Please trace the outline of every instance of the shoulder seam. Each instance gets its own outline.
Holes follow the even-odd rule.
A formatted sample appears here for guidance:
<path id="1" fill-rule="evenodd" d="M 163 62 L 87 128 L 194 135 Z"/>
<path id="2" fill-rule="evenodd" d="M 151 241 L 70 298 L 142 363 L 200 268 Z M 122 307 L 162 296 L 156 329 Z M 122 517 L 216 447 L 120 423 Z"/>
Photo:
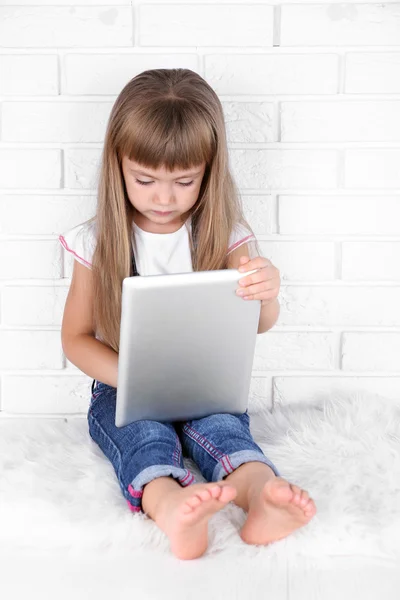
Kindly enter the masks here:
<path id="1" fill-rule="evenodd" d="M 93 265 L 87 261 L 82 257 L 78 255 L 75 251 L 70 248 L 69 247 L 63 235 L 60 235 L 58 239 L 65 249 L 76 257 L 83 261 L 85 264 L 91 267 Z"/>
<path id="2" fill-rule="evenodd" d="M 236 248 L 243 244 L 251 239 L 255 239 L 254 233 L 249 235 L 236 242 L 229 247 L 227 253 L 228 254 Z"/>

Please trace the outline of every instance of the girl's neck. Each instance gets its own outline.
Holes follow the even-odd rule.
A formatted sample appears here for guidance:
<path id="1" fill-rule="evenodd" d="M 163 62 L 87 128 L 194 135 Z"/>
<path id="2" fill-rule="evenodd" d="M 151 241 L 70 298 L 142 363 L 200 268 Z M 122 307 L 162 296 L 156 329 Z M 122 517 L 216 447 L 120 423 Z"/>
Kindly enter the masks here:
<path id="1" fill-rule="evenodd" d="M 152 222 L 139 212 L 135 210 L 133 216 L 133 221 L 139 228 L 148 233 L 161 234 L 169 234 L 174 233 L 180 229 L 181 229 L 187 219 L 182 219 L 182 215 L 175 220 L 165 224 Z"/>

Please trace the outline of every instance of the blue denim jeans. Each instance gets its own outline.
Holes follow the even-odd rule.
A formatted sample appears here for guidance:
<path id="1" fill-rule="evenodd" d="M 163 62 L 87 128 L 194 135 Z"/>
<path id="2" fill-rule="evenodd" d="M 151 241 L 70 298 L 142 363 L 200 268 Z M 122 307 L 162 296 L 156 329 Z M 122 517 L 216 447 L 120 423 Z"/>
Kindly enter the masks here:
<path id="1" fill-rule="evenodd" d="M 121 489 L 130 509 L 135 512 L 143 512 L 142 503 L 143 487 L 153 479 L 163 476 L 173 476 L 183 487 L 196 483 L 194 475 L 184 466 L 183 456 L 191 459 L 195 462 L 206 481 L 213 482 L 221 480 L 245 462 L 257 461 L 266 464 L 279 476 L 279 472 L 254 441 L 249 430 L 249 416 L 247 411 L 241 415 L 223 414 L 214 414 L 203 418 L 180 422 L 160 422 L 149 420 L 139 420 L 120 428 L 115 426 L 116 399 L 116 388 L 95 380 L 92 385 L 92 395 L 87 416 L 90 435 L 113 465 Z"/>

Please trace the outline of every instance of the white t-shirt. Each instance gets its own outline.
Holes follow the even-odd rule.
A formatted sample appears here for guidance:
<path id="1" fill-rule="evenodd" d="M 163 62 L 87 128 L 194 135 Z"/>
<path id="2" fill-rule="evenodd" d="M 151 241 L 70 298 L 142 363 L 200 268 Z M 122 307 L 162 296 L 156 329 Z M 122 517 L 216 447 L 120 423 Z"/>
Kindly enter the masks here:
<path id="1" fill-rule="evenodd" d="M 133 223 L 132 237 L 134 234 L 137 249 L 135 253 L 135 258 L 137 270 L 140 275 L 151 275 L 193 272 L 189 240 L 189 229 L 191 225 L 190 220 L 175 232 L 163 234 L 146 232 Z M 78 225 L 58 237 L 65 250 L 72 254 L 76 260 L 90 269 L 96 242 L 96 220 L 89 223 Z M 227 255 L 242 244 L 256 241 L 253 233 L 238 223 L 231 234 Z"/>

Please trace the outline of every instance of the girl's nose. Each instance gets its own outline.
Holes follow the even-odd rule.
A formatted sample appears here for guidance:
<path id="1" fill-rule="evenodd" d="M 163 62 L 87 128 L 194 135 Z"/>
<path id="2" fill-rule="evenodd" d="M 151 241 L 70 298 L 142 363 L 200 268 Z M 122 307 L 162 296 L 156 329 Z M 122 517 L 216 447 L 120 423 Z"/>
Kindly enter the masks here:
<path id="1" fill-rule="evenodd" d="M 167 206 L 174 203 L 174 199 L 172 194 L 166 193 L 163 194 L 159 194 L 156 198 L 156 204 L 164 206 Z"/>

